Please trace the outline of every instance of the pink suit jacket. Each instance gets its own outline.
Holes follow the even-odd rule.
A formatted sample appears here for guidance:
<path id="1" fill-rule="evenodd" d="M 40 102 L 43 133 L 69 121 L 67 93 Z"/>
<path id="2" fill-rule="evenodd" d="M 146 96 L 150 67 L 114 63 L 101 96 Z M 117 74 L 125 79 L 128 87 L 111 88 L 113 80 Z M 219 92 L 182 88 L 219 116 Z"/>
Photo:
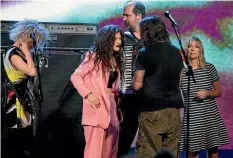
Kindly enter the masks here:
<path id="1" fill-rule="evenodd" d="M 106 71 L 106 76 L 104 75 L 102 70 L 101 63 L 99 63 L 99 70 L 98 72 L 96 67 L 93 71 L 91 71 L 94 67 L 94 62 L 92 59 L 95 58 L 95 53 L 91 52 L 91 53 L 87 52 L 84 60 L 75 71 L 71 76 L 71 80 L 74 86 L 77 90 L 79 94 L 83 97 L 83 110 L 82 121 L 82 125 L 88 125 L 93 126 L 100 127 L 104 129 L 107 129 L 110 123 L 110 103 L 109 96 L 106 92 L 107 84 L 109 77 L 110 73 Z M 97 96 L 101 104 L 100 108 L 98 109 L 93 109 L 91 105 L 89 104 L 88 100 L 84 98 L 89 92 L 91 92 Z M 113 83 L 113 91 L 118 91 L 119 86 L 120 82 L 120 74 L 118 69 L 118 76 L 117 80 Z M 90 56 L 93 58 L 88 62 Z"/>

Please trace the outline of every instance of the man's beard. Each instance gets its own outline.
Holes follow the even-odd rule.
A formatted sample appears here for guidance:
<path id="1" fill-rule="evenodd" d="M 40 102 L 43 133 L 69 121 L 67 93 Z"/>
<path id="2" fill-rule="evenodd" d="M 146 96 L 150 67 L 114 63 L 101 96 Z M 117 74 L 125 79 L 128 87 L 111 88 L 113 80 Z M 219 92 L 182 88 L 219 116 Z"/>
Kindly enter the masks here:
<path id="1" fill-rule="evenodd" d="M 124 21 L 124 24 L 127 29 L 130 30 L 132 29 L 128 22 Z"/>
<path id="2" fill-rule="evenodd" d="M 136 31 L 135 27 L 132 27 L 128 22 L 124 22 L 124 24 L 128 31 L 135 32 Z"/>
<path id="3" fill-rule="evenodd" d="M 129 25 L 125 20 L 124 23 L 125 27 L 127 27 L 128 29 Z"/>

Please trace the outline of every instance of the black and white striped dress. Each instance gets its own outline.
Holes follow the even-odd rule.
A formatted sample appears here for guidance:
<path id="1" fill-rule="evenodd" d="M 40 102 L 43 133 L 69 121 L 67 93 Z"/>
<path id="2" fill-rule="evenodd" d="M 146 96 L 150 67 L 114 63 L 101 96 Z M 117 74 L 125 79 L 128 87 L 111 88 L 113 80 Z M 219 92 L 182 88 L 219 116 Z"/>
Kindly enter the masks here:
<path id="1" fill-rule="evenodd" d="M 194 96 L 198 91 L 203 90 L 213 90 L 213 82 L 219 80 L 219 76 L 213 64 L 207 63 L 205 68 L 200 68 L 193 70 L 196 83 L 193 82 L 191 77 L 190 84 L 190 92 L 189 121 L 189 151 L 193 152 L 195 151 L 199 151 L 202 149 L 209 149 L 213 147 L 218 147 L 222 145 L 229 144 L 229 140 L 227 131 L 223 120 L 220 115 L 215 99 L 207 98 L 202 100 L 198 99 Z M 188 76 L 185 76 L 185 70 L 182 78 L 181 87 L 184 97 L 185 107 L 184 112 L 184 116 L 182 124 L 182 130 L 180 142 L 180 147 L 182 151 L 186 151 L 187 115 L 187 98 Z"/>

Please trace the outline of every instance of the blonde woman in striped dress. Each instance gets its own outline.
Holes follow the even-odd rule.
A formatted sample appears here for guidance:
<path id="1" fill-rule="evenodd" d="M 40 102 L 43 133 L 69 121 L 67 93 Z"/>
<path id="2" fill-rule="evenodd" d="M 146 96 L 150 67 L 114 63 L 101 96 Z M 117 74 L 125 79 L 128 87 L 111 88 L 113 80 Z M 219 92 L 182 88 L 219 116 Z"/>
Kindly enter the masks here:
<path id="1" fill-rule="evenodd" d="M 220 115 L 215 98 L 219 97 L 221 96 L 221 92 L 219 80 L 219 76 L 214 65 L 210 63 L 205 62 L 203 45 L 200 39 L 196 37 L 192 37 L 187 40 L 185 47 L 186 54 L 191 65 L 193 70 L 196 82 L 195 84 L 191 78 L 190 84 L 190 88 L 189 121 L 189 136 L 188 140 L 189 148 L 189 157 L 198 157 L 198 152 L 203 149 L 206 149 L 210 158 L 218 158 L 218 147 L 229 143 L 228 134 L 223 120 Z M 185 106 L 184 115 L 182 127 L 182 132 L 180 141 L 180 145 L 181 150 L 186 151 L 187 133 L 187 107 L 188 93 L 187 89 L 188 85 L 188 76 L 185 75 L 186 69 L 185 70 L 182 79 L 181 84 L 181 88 L 184 96 L 184 100 Z"/>

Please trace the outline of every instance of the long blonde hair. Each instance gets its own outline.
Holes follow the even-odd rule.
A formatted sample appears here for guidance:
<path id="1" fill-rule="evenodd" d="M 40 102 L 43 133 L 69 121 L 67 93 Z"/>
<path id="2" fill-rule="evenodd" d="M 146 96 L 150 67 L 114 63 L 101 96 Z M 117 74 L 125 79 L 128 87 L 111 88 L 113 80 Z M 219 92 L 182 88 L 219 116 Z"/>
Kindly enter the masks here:
<path id="1" fill-rule="evenodd" d="M 204 50 L 202 42 L 200 39 L 194 36 L 193 36 L 189 38 L 188 38 L 186 42 L 185 43 L 185 52 L 187 57 L 189 58 L 188 55 L 188 47 L 190 44 L 190 43 L 194 41 L 199 45 L 200 49 L 200 53 L 198 59 L 198 67 L 201 68 L 205 67 L 206 65 L 205 57 L 204 54 Z"/>

